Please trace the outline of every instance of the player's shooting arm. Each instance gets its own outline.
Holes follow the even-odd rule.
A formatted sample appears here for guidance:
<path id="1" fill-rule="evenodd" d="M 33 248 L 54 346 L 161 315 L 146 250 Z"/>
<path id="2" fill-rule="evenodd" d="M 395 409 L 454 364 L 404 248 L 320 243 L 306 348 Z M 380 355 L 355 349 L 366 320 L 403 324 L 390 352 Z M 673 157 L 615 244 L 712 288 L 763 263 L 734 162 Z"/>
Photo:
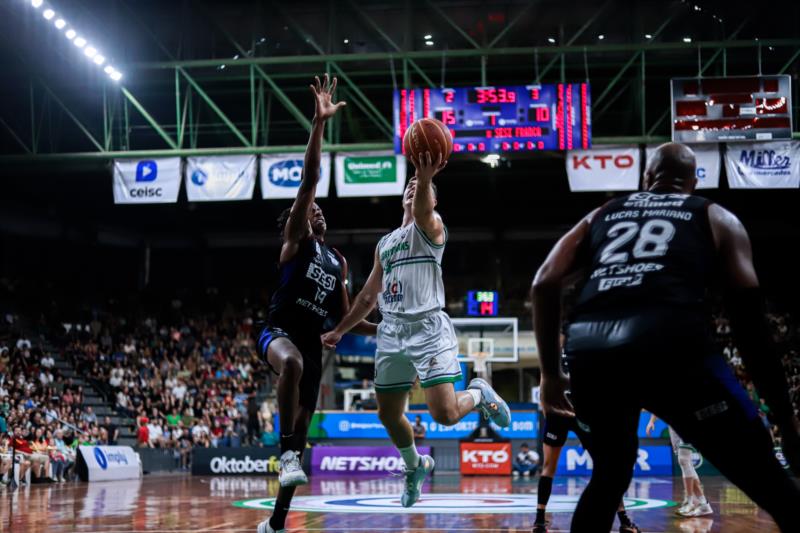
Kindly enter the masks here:
<path id="1" fill-rule="evenodd" d="M 322 335 L 322 341 L 325 346 L 332 347 L 336 345 L 344 334 L 350 331 L 357 325 L 363 321 L 366 317 L 374 308 L 381 290 L 383 271 L 376 248 L 373 268 L 365 285 L 356 297 L 348 312 L 339 323 L 334 330 Z"/>
<path id="2" fill-rule="evenodd" d="M 342 315 L 343 317 L 347 316 L 350 310 L 350 298 L 347 284 L 348 274 L 348 266 L 345 258 L 336 251 L 342 263 L 343 282 L 342 285 Z M 368 336 L 375 336 L 377 333 L 377 324 L 370 322 L 363 318 L 359 323 L 354 326 L 351 331 L 356 334 Z"/>
<path id="3" fill-rule="evenodd" d="M 717 205 L 710 205 L 709 218 L 716 243 L 727 287 L 725 300 L 731 323 L 733 335 L 746 368 L 752 378 L 758 392 L 765 399 L 781 429 L 795 422 L 785 374 L 767 322 L 765 304 L 753 263 L 751 242 L 743 225 L 732 213 Z"/>
<path id="4" fill-rule="evenodd" d="M 436 200 L 432 188 L 433 177 L 444 168 L 440 153 L 436 161 L 432 161 L 430 151 L 420 155 L 419 161 L 412 161 L 416 168 L 416 174 L 414 178 L 416 182 L 416 188 L 413 199 L 412 210 L 414 221 L 433 243 L 439 245 L 444 244 L 444 226 L 441 218 L 435 211 Z"/>
<path id="5" fill-rule="evenodd" d="M 315 100 L 315 114 L 312 120 L 312 127 L 305 154 L 301 182 L 284 231 L 284 242 L 289 243 L 296 243 L 303 239 L 310 231 L 308 221 L 308 212 L 315 200 L 316 186 L 320 176 L 320 170 L 321 152 L 325 123 L 329 118 L 333 117 L 340 107 L 344 106 L 346 102 L 332 103 L 332 96 L 336 88 L 337 82 L 336 78 L 330 83 L 326 73 L 322 82 L 315 76 L 315 83 L 309 86 Z"/>

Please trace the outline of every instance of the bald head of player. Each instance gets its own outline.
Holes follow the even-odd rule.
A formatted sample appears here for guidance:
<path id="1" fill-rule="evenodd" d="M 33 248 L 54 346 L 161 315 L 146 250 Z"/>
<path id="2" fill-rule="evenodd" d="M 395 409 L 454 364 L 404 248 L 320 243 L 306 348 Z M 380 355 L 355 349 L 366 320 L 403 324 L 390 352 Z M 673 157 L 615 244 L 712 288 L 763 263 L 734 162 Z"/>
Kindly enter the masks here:
<path id="1" fill-rule="evenodd" d="M 677 143 L 665 143 L 658 147 L 649 161 L 644 174 L 644 190 L 649 191 L 661 191 L 691 194 L 697 185 L 696 170 L 696 159 L 693 151 L 685 145 Z"/>

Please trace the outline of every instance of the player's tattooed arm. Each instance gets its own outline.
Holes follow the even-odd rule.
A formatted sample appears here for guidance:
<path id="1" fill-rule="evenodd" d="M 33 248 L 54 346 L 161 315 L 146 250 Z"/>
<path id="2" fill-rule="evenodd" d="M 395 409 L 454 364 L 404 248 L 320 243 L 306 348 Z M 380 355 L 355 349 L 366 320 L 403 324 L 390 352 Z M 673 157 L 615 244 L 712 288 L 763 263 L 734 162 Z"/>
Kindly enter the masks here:
<path id="1" fill-rule="evenodd" d="M 356 297 L 348 312 L 336 327 L 331 331 L 322 335 L 321 339 L 324 346 L 332 348 L 340 341 L 343 335 L 359 325 L 374 308 L 382 288 L 383 269 L 379 259 L 377 249 L 376 249 L 373 268 L 369 276 L 365 285 Z"/>
<path id="2" fill-rule="evenodd" d="M 320 167 L 322 146 L 325 122 L 336 114 L 339 108 L 346 106 L 345 102 L 333 103 L 333 94 L 337 85 L 337 80 L 335 76 L 330 83 L 328 74 L 324 74 L 322 83 L 317 76 L 314 83 L 309 86 L 315 101 L 315 112 L 312 122 L 312 127 L 304 159 L 304 164 L 301 181 L 295 201 L 291 209 L 290 215 L 285 228 L 284 241 L 290 244 L 297 243 L 310 233 L 308 218 L 309 211 L 315 200 L 316 187 L 320 176 Z"/>
<path id="3" fill-rule="evenodd" d="M 435 210 L 436 200 L 432 186 L 433 177 L 445 167 L 447 161 L 442 161 L 441 152 L 434 161 L 430 152 L 421 153 L 418 161 L 411 158 L 416 170 L 414 178 L 415 186 L 412 210 L 415 222 L 433 243 L 439 245 L 443 244 L 445 238 L 444 225 L 440 216 Z"/>
<path id="4" fill-rule="evenodd" d="M 583 219 L 556 244 L 538 271 L 534 279 L 531 290 L 534 329 L 542 367 L 541 400 L 545 412 L 569 416 L 575 416 L 572 407 L 565 394 L 568 389 L 569 382 L 561 367 L 560 331 L 561 313 L 561 292 L 566 281 L 573 277 L 574 272 L 585 268 L 585 255 L 581 253 L 585 242 L 588 238 L 591 222 L 598 211 L 596 210 Z"/>

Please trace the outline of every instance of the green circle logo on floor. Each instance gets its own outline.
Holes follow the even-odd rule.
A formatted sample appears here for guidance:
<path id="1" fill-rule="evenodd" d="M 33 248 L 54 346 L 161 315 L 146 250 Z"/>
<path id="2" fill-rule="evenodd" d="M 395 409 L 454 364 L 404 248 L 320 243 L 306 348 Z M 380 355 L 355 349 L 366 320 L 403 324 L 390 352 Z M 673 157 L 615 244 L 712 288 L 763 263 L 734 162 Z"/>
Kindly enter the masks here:
<path id="1" fill-rule="evenodd" d="M 455 493 L 434 493 L 425 495 L 410 509 L 401 506 L 399 494 L 384 495 L 299 496 L 292 500 L 292 511 L 335 513 L 422 514 L 453 513 L 466 514 L 536 513 L 537 494 L 480 495 Z M 624 503 L 627 510 L 642 510 L 676 506 L 675 502 L 669 500 L 636 498 L 625 498 Z M 552 495 L 548 505 L 548 513 L 564 513 L 573 512 L 580 496 Z M 275 498 L 242 500 L 233 502 L 234 506 L 247 509 L 273 510 Z"/>

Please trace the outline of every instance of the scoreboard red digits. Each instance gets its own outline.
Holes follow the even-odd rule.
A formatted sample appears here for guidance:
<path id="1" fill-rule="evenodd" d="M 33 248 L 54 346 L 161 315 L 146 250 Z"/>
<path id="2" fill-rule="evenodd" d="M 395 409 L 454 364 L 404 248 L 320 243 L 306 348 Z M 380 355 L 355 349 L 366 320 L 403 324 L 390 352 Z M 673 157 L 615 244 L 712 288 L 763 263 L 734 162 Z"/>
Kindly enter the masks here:
<path id="1" fill-rule="evenodd" d="M 395 147 L 398 154 L 402 148 L 402 137 L 398 134 L 408 126 L 409 121 L 427 116 L 438 118 L 450 129 L 454 139 L 454 153 L 493 153 L 586 148 L 591 146 L 591 98 L 588 83 L 563 83 L 514 86 L 408 89 L 398 90 L 394 92 Z"/>

